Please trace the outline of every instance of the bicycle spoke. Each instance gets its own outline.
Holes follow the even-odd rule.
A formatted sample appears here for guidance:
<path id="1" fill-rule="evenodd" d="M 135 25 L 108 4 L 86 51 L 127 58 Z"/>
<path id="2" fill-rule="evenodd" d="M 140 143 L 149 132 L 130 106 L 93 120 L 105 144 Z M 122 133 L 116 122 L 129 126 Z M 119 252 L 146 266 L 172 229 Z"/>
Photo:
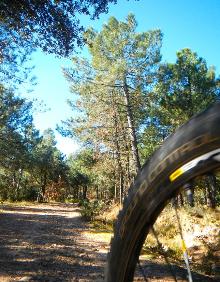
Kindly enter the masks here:
<path id="1" fill-rule="evenodd" d="M 187 249 L 183 235 L 182 227 L 180 221 L 180 219 L 178 213 L 176 205 L 175 207 L 175 213 L 177 218 L 178 228 L 179 228 L 179 232 L 181 239 L 181 244 L 183 255 L 184 260 L 188 274 L 188 280 L 189 282 L 193 282 L 192 276 L 189 263 L 189 259 Z"/>
<path id="2" fill-rule="evenodd" d="M 177 279 L 175 273 L 171 264 L 169 261 L 168 257 L 165 251 L 164 251 L 162 243 L 160 242 L 157 234 L 153 226 L 152 225 L 151 230 L 156 240 L 157 244 L 159 247 L 159 253 L 164 257 L 165 261 L 167 264 L 169 268 L 170 272 L 171 273 L 173 277 L 175 282 L 177 282 Z"/>

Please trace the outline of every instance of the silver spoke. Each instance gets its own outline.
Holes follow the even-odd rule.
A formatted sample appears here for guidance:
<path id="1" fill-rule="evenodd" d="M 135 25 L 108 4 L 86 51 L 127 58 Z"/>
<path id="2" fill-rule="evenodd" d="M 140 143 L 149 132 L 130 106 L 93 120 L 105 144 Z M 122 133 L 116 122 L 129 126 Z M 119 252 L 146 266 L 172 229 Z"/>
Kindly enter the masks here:
<path id="1" fill-rule="evenodd" d="M 183 254 L 183 256 L 186 267 L 188 275 L 188 280 L 189 282 L 193 282 L 192 276 L 189 263 L 189 259 L 187 249 L 183 235 L 182 227 L 180 221 L 180 220 L 177 209 L 176 204 L 175 207 L 175 211 L 177 219 L 177 220 L 179 231 L 180 236 L 181 240 L 181 247 Z"/>
<path id="2" fill-rule="evenodd" d="M 159 250 L 160 254 L 164 257 L 165 261 L 167 264 L 169 268 L 170 272 L 171 273 L 173 277 L 175 282 L 177 282 L 177 279 L 175 273 L 171 264 L 169 261 L 168 257 L 165 251 L 164 252 L 163 246 L 159 240 L 158 236 L 154 228 L 153 227 L 152 225 L 151 229 L 154 236 L 156 240 L 158 247 L 159 245 Z"/>

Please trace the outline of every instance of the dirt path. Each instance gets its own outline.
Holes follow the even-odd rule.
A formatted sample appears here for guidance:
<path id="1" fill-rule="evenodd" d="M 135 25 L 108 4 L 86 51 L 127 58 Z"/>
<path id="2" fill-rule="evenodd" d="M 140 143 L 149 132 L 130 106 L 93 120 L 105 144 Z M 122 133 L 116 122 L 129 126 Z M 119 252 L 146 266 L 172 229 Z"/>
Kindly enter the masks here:
<path id="1" fill-rule="evenodd" d="M 7 205 L 0 206 L 0 282 L 24 281 L 28 282 L 37 281 L 41 282 L 90 281 L 103 281 L 104 275 L 104 271 L 111 233 L 102 232 L 92 229 L 89 225 L 82 221 L 78 207 L 70 204 L 36 204 L 23 206 Z M 148 276 L 148 281 L 173 281 L 169 268 L 162 260 L 155 262 L 144 260 L 144 268 L 147 272 Z M 186 281 L 186 270 L 178 266 L 173 266 L 179 281 Z M 194 273 L 194 281 L 218 281 L 216 280 Z M 139 271 L 136 281 L 146 281 Z"/>
<path id="2" fill-rule="evenodd" d="M 0 282 L 23 281 L 39 281 L 44 282 L 63 281 L 103 281 L 104 268 L 109 242 L 111 235 L 104 233 L 92 233 L 88 225 L 81 220 L 78 208 L 70 204 L 50 204 L 46 205 L 29 205 L 24 207 L 7 205 L 0 207 L 4 211 L 0 215 Z"/>

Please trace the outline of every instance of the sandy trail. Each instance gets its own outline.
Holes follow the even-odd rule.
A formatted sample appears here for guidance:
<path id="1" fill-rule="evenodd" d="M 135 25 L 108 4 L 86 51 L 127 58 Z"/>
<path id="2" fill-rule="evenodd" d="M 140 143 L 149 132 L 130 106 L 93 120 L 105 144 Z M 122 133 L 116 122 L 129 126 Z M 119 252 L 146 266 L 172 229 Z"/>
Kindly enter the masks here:
<path id="1" fill-rule="evenodd" d="M 43 282 L 62 281 L 103 281 L 105 261 L 111 234 L 97 233 L 93 233 L 87 224 L 82 221 L 77 206 L 69 204 L 46 204 L 42 205 L 14 206 L 9 205 L 2 206 L 3 213 L 0 213 L 0 282 L 23 281 L 39 281 Z"/>
<path id="2" fill-rule="evenodd" d="M 23 206 L 13 204 L 0 206 L 0 282 L 25 281 L 53 282 L 78 281 L 104 281 L 104 271 L 110 239 L 112 234 L 110 233 L 95 230 L 82 220 L 77 205 L 56 203 L 58 204 L 31 204 Z M 162 281 L 174 281 L 169 269 L 162 259 L 154 262 L 143 260 L 144 268 L 147 273 L 149 282 Z M 179 281 L 186 281 L 186 270 L 182 267 L 175 265 L 175 272 Z M 220 281 L 217 279 L 213 279 L 194 273 L 194 281 L 204 282 L 213 281 Z M 139 270 L 136 281 L 146 281 Z"/>

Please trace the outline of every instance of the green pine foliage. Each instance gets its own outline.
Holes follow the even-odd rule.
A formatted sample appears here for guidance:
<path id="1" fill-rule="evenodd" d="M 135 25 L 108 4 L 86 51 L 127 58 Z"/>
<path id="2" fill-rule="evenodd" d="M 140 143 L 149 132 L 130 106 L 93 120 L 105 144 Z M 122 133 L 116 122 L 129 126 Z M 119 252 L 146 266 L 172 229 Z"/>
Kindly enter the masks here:
<path id="1" fill-rule="evenodd" d="M 183 49 L 177 52 L 176 63 L 161 62 L 162 31 L 156 29 L 142 32 L 137 31 L 138 24 L 133 14 L 129 14 L 124 22 L 111 17 L 99 32 L 90 27 L 82 33 L 78 22 L 75 28 L 78 35 L 72 39 L 74 28 L 69 20 L 65 21 L 65 16 L 73 11 L 70 6 L 73 2 L 77 4 L 74 9 L 95 17 L 106 10 L 109 1 L 71 1 L 55 3 L 46 0 L 45 5 L 29 1 L 13 2 L 9 9 L 3 11 L 2 7 L 7 7 L 6 0 L 0 4 L 1 17 L 0 21 L 2 52 L 0 56 L 0 76 L 2 83 L 0 87 L 0 199 L 5 200 L 34 200 L 45 201 L 49 200 L 60 201 L 70 200 L 74 202 L 81 200 L 86 201 L 90 199 L 122 201 L 142 164 L 171 132 L 198 112 L 220 99 L 220 79 L 216 77 L 215 68 L 207 66 L 206 61 L 190 49 Z M 62 55 L 70 54 L 71 49 L 78 39 L 83 42 L 89 53 L 89 57 L 76 56 L 72 58 L 72 67 L 63 70 L 65 77 L 69 80 L 74 99 L 68 102 L 74 113 L 63 125 L 62 133 L 73 136 L 82 144 L 82 150 L 67 158 L 57 149 L 54 131 L 48 128 L 41 136 L 33 124 L 33 103 L 17 95 L 15 90 L 7 89 L 6 84 L 13 81 L 13 74 L 18 73 L 18 83 L 26 79 L 24 70 L 24 76 L 19 78 L 19 71 L 33 50 L 34 44 L 41 42 L 40 46 L 46 51 Z M 214 202 L 209 187 L 219 185 L 219 179 L 210 175 L 202 183 L 196 184 L 200 195 L 195 195 L 198 202 L 207 204 L 210 200 L 212 205 L 219 205 L 219 192 L 215 189 Z M 63 13 L 60 24 L 68 31 L 64 34 L 60 25 L 57 30 L 52 27 L 56 26 L 57 13 L 59 9 Z M 44 26 L 38 25 L 40 16 L 44 17 L 54 11 L 54 13 Z M 36 17 L 30 13 L 32 5 L 35 9 Z M 17 18 L 13 18 L 13 11 L 18 8 Z M 29 41 L 33 32 L 36 42 Z M 97 208 L 86 204 L 89 211 Z M 8 39 L 13 33 L 14 43 Z M 16 21 L 20 18 L 25 18 L 23 23 Z M 200 186 L 206 186 L 204 195 Z M 47 30 L 48 21 L 53 25 Z M 18 9 L 26 5 L 27 10 Z M 94 10 L 90 10 L 94 3 Z M 8 78 L 2 78 L 1 74 Z"/>

